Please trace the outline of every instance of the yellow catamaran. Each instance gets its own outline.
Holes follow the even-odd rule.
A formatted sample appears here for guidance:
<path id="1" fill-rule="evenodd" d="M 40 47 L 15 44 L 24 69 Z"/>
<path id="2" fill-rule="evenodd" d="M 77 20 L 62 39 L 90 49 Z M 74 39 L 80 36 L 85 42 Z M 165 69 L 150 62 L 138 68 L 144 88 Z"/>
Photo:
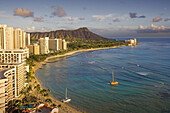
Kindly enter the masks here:
<path id="1" fill-rule="evenodd" d="M 112 78 L 113 80 L 111 82 L 110 80 L 110 85 L 118 85 L 118 82 L 116 81 L 114 81 L 114 74 L 112 71 Z"/>

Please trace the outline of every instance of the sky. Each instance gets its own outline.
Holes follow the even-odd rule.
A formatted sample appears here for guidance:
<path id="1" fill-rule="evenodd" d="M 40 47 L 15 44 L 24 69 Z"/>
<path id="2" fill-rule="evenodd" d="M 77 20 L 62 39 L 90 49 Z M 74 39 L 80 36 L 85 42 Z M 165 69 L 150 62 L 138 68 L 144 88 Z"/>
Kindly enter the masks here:
<path id="1" fill-rule="evenodd" d="M 86 27 L 93 32 L 106 37 L 166 37 L 170 37 L 170 0 L 1 0 L 0 7 L 0 24 L 5 24 L 8 26 L 16 28 L 21 28 L 28 32 L 45 32 L 59 30 L 63 29 L 66 30 L 72 30 L 77 29 L 82 27 Z"/>

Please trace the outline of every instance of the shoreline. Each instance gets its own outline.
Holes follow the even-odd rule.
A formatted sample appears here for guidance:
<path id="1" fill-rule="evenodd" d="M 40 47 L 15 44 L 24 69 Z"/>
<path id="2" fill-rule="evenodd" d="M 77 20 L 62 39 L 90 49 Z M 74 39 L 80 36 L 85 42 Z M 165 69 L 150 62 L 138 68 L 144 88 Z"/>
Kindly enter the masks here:
<path id="1" fill-rule="evenodd" d="M 83 52 L 87 52 L 96 50 L 109 49 L 121 47 L 125 46 L 127 45 L 123 45 L 119 46 L 115 46 L 109 47 L 99 48 L 83 49 L 78 50 L 69 52 L 62 55 L 59 55 L 51 56 L 47 58 L 43 61 L 39 62 L 35 62 L 35 66 L 33 68 L 33 73 L 34 71 L 33 77 L 34 75 L 37 82 L 38 83 L 40 84 L 41 88 L 45 88 L 44 84 L 42 83 L 36 75 L 36 70 L 41 69 L 44 64 L 52 62 L 56 62 L 54 61 L 47 61 L 50 59 L 56 58 L 60 58 L 72 55 L 76 53 Z M 80 109 L 73 106 L 69 104 L 62 103 L 58 98 L 51 94 L 49 95 L 51 99 L 52 99 L 54 103 L 59 104 L 63 107 L 60 108 L 60 113 L 80 113 L 84 112 L 80 110 Z"/>
<path id="2" fill-rule="evenodd" d="M 123 45 L 119 46 L 114 46 L 110 47 L 98 48 L 84 49 L 77 50 L 66 53 L 62 55 L 59 55 L 51 56 L 47 58 L 43 61 L 41 62 L 46 62 L 47 63 L 49 59 L 58 58 L 72 55 L 73 54 L 80 52 L 85 52 L 97 50 L 108 49 L 116 48 L 125 46 L 127 45 Z"/>

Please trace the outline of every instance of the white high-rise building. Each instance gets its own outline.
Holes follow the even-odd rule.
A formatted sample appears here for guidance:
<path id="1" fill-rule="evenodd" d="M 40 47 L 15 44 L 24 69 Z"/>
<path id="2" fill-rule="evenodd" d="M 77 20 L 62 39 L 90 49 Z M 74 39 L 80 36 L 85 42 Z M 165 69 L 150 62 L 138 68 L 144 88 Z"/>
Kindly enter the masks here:
<path id="1" fill-rule="evenodd" d="M 63 50 L 67 50 L 67 43 L 64 39 L 63 41 L 63 45 L 62 43 L 63 47 Z"/>
<path id="2" fill-rule="evenodd" d="M 40 54 L 48 54 L 49 52 L 49 37 L 44 37 L 46 38 L 40 38 L 39 40 L 40 50 Z"/>
<path id="3" fill-rule="evenodd" d="M 26 46 L 26 36 L 25 38 L 26 34 L 24 31 L 25 30 L 22 30 L 22 48 L 25 48 Z"/>
<path id="4" fill-rule="evenodd" d="M 7 25 L 0 25 L 0 49 L 14 49 L 14 42 L 13 31 L 13 27 L 7 27 Z"/>
<path id="5" fill-rule="evenodd" d="M 7 105 L 9 101 L 13 100 L 17 95 L 17 88 L 16 84 L 17 85 L 15 81 L 16 81 L 16 70 L 13 68 L 9 69 L 5 67 L 6 68 L 0 68 L 0 113 L 6 113 L 5 107 L 6 108 L 7 106 L 5 105 Z"/>
<path id="6" fill-rule="evenodd" d="M 0 52 L 0 64 L 3 63 L 3 64 L 6 63 L 10 63 L 8 64 L 14 63 L 12 64 L 21 63 L 25 63 L 26 65 L 26 58 L 29 58 L 29 49 L 28 48 L 26 49 L 19 49 L 9 50 L 1 49 Z"/>
<path id="7" fill-rule="evenodd" d="M 26 45 L 30 45 L 30 34 L 28 33 L 25 34 Z"/>
<path id="8" fill-rule="evenodd" d="M 57 50 L 58 52 L 59 48 L 59 39 L 49 39 L 49 49 L 53 50 Z"/>
<path id="9" fill-rule="evenodd" d="M 14 30 L 14 49 L 26 48 L 24 47 L 26 47 L 25 44 L 26 46 L 25 38 L 25 34 L 24 30 L 22 30 L 18 28 Z"/>

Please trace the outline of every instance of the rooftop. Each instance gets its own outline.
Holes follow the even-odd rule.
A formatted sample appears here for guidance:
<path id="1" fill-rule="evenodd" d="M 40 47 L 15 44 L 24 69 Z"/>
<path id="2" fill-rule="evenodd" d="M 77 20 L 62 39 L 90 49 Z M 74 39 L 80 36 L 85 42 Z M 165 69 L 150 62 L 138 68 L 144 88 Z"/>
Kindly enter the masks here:
<path id="1" fill-rule="evenodd" d="M 5 72 L 11 69 L 7 68 L 4 68 L 6 69 L 0 69 L 0 79 L 5 79 L 6 77 L 4 75 Z"/>

